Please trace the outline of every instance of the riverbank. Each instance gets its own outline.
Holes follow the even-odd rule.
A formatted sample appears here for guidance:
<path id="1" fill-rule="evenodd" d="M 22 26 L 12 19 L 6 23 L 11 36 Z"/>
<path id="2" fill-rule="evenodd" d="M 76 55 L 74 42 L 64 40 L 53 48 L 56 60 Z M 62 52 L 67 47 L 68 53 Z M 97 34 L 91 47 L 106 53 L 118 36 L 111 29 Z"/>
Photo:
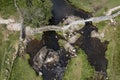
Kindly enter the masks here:
<path id="1" fill-rule="evenodd" d="M 115 18 L 115 20 L 117 21 L 117 24 L 114 25 L 110 23 L 108 20 L 107 22 L 100 22 L 100 23 L 94 25 L 97 25 L 98 29 L 100 33 L 104 32 L 104 38 L 102 38 L 102 42 L 103 40 L 108 40 L 109 42 L 108 48 L 106 52 L 106 58 L 108 59 L 108 67 L 107 68 L 108 77 L 110 80 L 119 80 L 120 74 L 119 72 L 120 72 L 119 70 L 119 67 L 120 65 L 119 65 L 119 59 L 120 59 L 120 57 L 119 57 L 119 51 L 118 48 L 119 48 L 119 44 L 118 44 L 120 37 L 118 36 L 119 35 L 119 26 L 120 26 L 120 23 L 119 22 L 120 22 L 119 20 L 120 19 L 120 17 Z M 100 9 L 95 12 L 94 15 L 97 16 L 97 15 L 104 15 L 104 13 L 105 11 L 114 7 L 120 5 L 119 3 L 120 3 L 118 0 L 115 1 L 109 0 L 109 2 L 108 1 L 106 5 L 103 5 Z M 85 3 L 86 5 L 85 7 L 83 7 L 84 4 L 83 5 L 79 5 L 82 4 L 82 3 L 79 4 L 79 1 L 77 0 L 72 1 L 72 0 L 68 0 L 71 1 L 73 5 L 75 5 L 76 7 L 79 7 L 83 9 L 88 10 L 86 9 L 87 8 L 89 7 L 90 10 L 93 10 L 94 7 L 93 6 L 92 7 L 90 3 Z M 102 1 L 102 0 L 100 2 L 97 0 L 91 4 L 97 4 L 99 2 L 100 4 L 102 4 L 102 2 L 105 2 L 106 0 Z M 98 1 L 97 3 L 96 1 Z M 107 8 L 107 9 L 104 9 Z M 90 2 L 88 1 L 88 2 Z M 96 7 L 98 7 L 96 6 Z M 85 7 L 87 7 L 85 8 Z M 119 3 L 118 2 L 119 2 Z M 98 5 L 99 6 L 99 5 Z M 94 11 L 93 11 L 94 12 Z"/>
<path id="2" fill-rule="evenodd" d="M 119 25 L 120 20 L 119 22 L 120 16 L 119 18 L 115 18 L 117 22 L 117 25 L 111 26 L 109 23 L 109 21 L 98 23 L 100 24 L 94 24 L 97 25 L 99 29 L 97 29 L 101 32 L 105 30 L 105 37 L 101 40 L 108 40 L 109 42 L 108 49 L 106 53 L 106 54 L 108 61 L 108 71 L 107 69 L 109 79 L 112 80 L 118 80 L 120 79 L 119 75 L 120 77 L 119 69 L 120 67 L 119 58 L 120 60 L 119 51 L 120 53 L 119 48 L 120 47 L 118 42 L 120 41 L 119 38 L 120 38 L 119 35 L 120 35 L 119 32 L 120 28 L 119 30 L 120 23 Z M 89 64 L 86 60 L 87 60 L 86 56 L 83 56 L 81 55 L 85 53 L 82 51 L 80 51 L 79 55 L 78 53 L 79 58 L 74 58 L 74 60 L 69 62 L 68 69 L 65 75 L 65 76 L 69 77 L 66 79 L 71 80 L 68 78 L 73 77 L 70 79 L 73 79 L 75 77 L 76 80 L 78 79 L 78 80 L 82 77 L 88 77 L 93 73 L 92 70 L 88 70 L 89 68 L 91 69 L 90 65 Z M 14 69 L 11 74 L 13 74 L 9 77 L 11 77 L 11 80 L 22 80 L 20 79 L 27 80 L 34 80 L 32 79 L 40 80 L 40 78 L 36 76 L 36 75 L 33 69 L 29 66 L 28 61 L 29 56 L 27 55 L 25 61 L 23 58 L 19 58 L 17 57 L 16 61 L 15 59 L 15 64 L 13 65 L 13 69 Z M 0 57 L 1 55 L 0 61 L 2 61 L 2 64 L 4 63 L 4 61 L 3 58 L 6 57 L 6 59 L 10 58 L 10 57 L 14 51 L 12 53 L 11 46 L 17 41 L 13 42 L 14 38 L 18 38 L 19 36 L 15 34 L 16 35 L 9 35 L 12 37 L 8 38 L 6 34 L 6 33 L 10 32 L 4 29 L 1 29 L 0 38 L 0 40 L 3 40 L 3 36 L 7 41 L 2 41 L 0 44 L 1 44 Z M 6 68 L 6 65 L 3 65 L 2 66 L 2 69 L 0 66 L 1 71 L 3 71 L 2 74 L 2 76 L 7 78 L 7 74 L 6 76 L 4 72 L 3 70 L 6 70 L 6 73 L 9 69 Z M 111 1 L 107 4 L 111 9 L 111 3 L 113 7 L 115 5 L 120 3 L 116 0 L 117 1 L 109 0 Z M 104 8 L 103 6 L 100 10 L 100 14 L 104 14 Z M 85 7 L 88 8 L 87 5 L 90 5 L 86 3 Z M 11 70 L 11 66 L 10 68 L 8 64 L 7 67 L 9 67 Z M 8 57 L 7 54 L 10 55 Z M 81 63 L 85 61 L 85 63 Z M 79 76 L 78 74 L 79 72 L 80 74 Z M 79 68 L 80 70 L 76 69 Z M 15 33 L 13 32 L 12 32 L 13 34 Z M 83 79 L 86 80 L 86 78 Z M 80 2 L 83 3 L 85 2 Z M 6 31 L 5 33 L 3 32 Z M 5 56 L 4 53 L 6 54 Z M 73 63 L 76 62 L 75 64 Z M 82 67 L 80 66 L 83 65 Z M 81 74 L 82 71 L 82 76 Z M 84 6 L 83 4 L 82 6 Z M 78 64 L 77 62 L 78 60 Z M 4 74 L 5 76 L 3 76 Z M 79 3 L 78 4 L 79 6 Z M 17 40 L 18 42 L 18 39 Z M 89 73 L 86 73 L 87 72 Z M 66 75 L 67 74 L 69 75 Z M 76 75 L 77 74 L 77 77 Z"/>

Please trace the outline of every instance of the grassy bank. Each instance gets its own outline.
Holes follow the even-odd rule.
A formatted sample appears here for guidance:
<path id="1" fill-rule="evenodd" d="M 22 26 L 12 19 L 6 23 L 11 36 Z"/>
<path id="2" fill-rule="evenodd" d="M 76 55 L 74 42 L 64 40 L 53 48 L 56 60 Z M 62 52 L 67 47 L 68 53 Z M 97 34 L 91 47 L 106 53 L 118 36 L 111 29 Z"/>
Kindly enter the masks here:
<path id="1" fill-rule="evenodd" d="M 18 44 L 19 36 L 19 32 L 17 33 L 6 30 L 6 25 L 0 25 L 0 80 L 5 80 L 3 79 L 10 80 L 41 80 L 41 77 L 37 76 L 36 76 L 35 72 L 28 63 L 29 56 L 27 54 L 25 59 L 18 57 L 14 60 L 14 64 L 10 64 L 12 63 L 13 55 L 15 52 L 17 42 Z M 99 29 L 100 32 L 104 31 L 105 33 L 105 37 L 101 40 L 108 40 L 109 42 L 108 49 L 106 53 L 106 57 L 108 60 L 108 67 L 107 71 L 109 79 L 112 80 L 119 80 L 120 78 L 120 35 L 120 17 L 118 17 L 117 19 L 116 17 L 117 24 L 115 25 L 114 26 L 109 24 L 109 21 L 107 21 L 96 24 Z M 70 60 L 64 76 L 64 79 L 62 80 L 86 80 L 91 77 L 94 73 L 94 70 L 89 64 L 86 56 L 82 50 L 80 50 L 78 55 L 79 56 Z M 40 24 L 48 24 L 48 21 L 51 16 L 50 12 L 51 4 L 49 4 L 49 0 L 45 0 L 45 1 L 43 4 L 34 2 L 35 7 L 31 8 L 24 6 L 21 7 L 25 12 L 30 14 L 26 14 L 26 20 L 25 24 L 27 25 L 34 26 L 38 25 L 38 28 Z M 94 16 L 98 16 L 104 15 L 104 12 L 113 7 L 120 5 L 120 0 L 85 0 L 69 0 L 72 4 L 79 8 L 83 9 L 86 11 L 92 12 Z M 11 17 L 18 18 L 18 13 L 17 13 L 13 3 L 13 0 L 1 0 L 0 3 L 1 3 L 0 8 L 0 17 L 1 15 L 4 19 L 5 18 Z M 34 14 L 33 13 L 37 11 L 38 8 L 36 7 L 43 7 L 41 12 Z M 22 2 L 25 2 L 21 0 L 19 2 L 20 7 L 21 5 L 23 5 Z M 49 10 L 48 8 L 49 6 Z"/>
<path id="2" fill-rule="evenodd" d="M 5 80 L 9 79 L 12 69 L 13 64 L 11 63 L 15 62 L 13 60 L 13 54 L 14 54 L 16 50 L 16 46 L 18 38 L 18 33 L 11 32 L 7 30 L 6 30 L 5 26 L 0 25 L 0 80 L 2 80 L 7 79 Z"/>
<path id="3" fill-rule="evenodd" d="M 70 1 L 72 5 L 76 6 L 76 7 L 84 10 L 90 12 L 95 16 L 99 16 L 104 15 L 107 10 L 109 9 L 120 5 L 120 0 L 68 0 Z"/>
<path id="4" fill-rule="evenodd" d="M 93 24 L 96 25 L 98 27 L 99 31 L 99 32 L 103 32 L 105 33 L 105 37 L 101 39 L 102 41 L 106 40 L 110 41 L 109 42 L 108 48 L 106 52 L 106 57 L 108 60 L 108 67 L 107 71 L 109 80 L 120 80 L 120 42 L 119 44 L 120 38 L 120 17 L 118 17 L 114 19 L 117 21 L 117 24 L 113 25 L 110 24 L 110 21 L 101 22 L 97 24 Z M 118 0 L 92 0 L 93 1 L 87 0 L 89 1 L 81 0 L 68 0 L 71 1 L 72 5 L 76 6 L 77 7 L 93 13 L 93 16 L 99 16 L 104 15 L 107 10 L 109 9 L 117 6 L 120 5 L 120 1 Z"/>
<path id="5" fill-rule="evenodd" d="M 13 3 L 14 0 L 0 0 L 0 17 L 6 18 L 13 17 L 15 17 L 16 13 L 15 14 L 16 10 Z M 13 16 L 13 15 L 14 15 L 15 16 Z"/>
<path id="6" fill-rule="evenodd" d="M 85 53 L 83 52 L 85 51 L 79 50 L 78 55 L 77 57 L 73 58 L 70 60 L 68 65 L 66 66 L 68 66 L 66 70 L 65 75 L 63 80 L 74 80 L 72 79 L 77 80 L 87 80 L 91 77 L 93 76 L 94 72 L 93 66 L 92 68 L 87 60 L 87 57 Z"/>
<path id="7" fill-rule="evenodd" d="M 26 55 L 24 60 L 24 58 L 17 57 L 14 63 L 12 72 L 11 73 L 10 80 L 41 80 L 43 79 L 39 76 L 37 76 L 35 72 L 29 64 L 28 62 L 29 56 L 30 55 Z"/>
<path id="8" fill-rule="evenodd" d="M 109 61 L 108 68 L 107 72 L 108 70 L 108 76 L 110 79 L 111 80 L 119 80 L 120 78 L 120 42 L 119 44 L 120 38 L 120 31 L 119 33 L 120 29 L 120 24 L 119 22 L 116 26 L 111 26 L 113 27 L 109 26 L 110 27 L 112 28 L 108 28 L 108 33 L 105 35 L 110 37 L 106 39 L 110 40 L 110 45 L 109 43 L 108 49 L 106 53 L 106 55 Z M 120 19 L 120 17 L 118 18 Z M 119 21 L 120 22 L 120 20 L 117 21 Z"/>
<path id="9" fill-rule="evenodd" d="M 26 59 L 25 59 L 18 57 L 14 60 L 13 59 L 13 54 L 15 53 L 19 39 L 19 32 L 8 31 L 6 28 L 6 25 L 0 25 L 0 80 L 41 80 L 41 77 L 37 77 L 34 70 L 32 69 L 28 63 L 28 58 L 29 58 L 27 55 Z M 28 6 L 26 6 L 25 1 L 28 1 L 26 0 L 17 0 L 18 5 L 22 8 L 21 9 L 24 13 L 29 15 L 23 17 L 25 17 L 25 25 L 30 25 L 36 27 L 36 25 L 40 26 L 39 23 L 44 24 L 48 24 L 48 21 L 51 16 L 50 11 L 51 5 L 49 0 L 45 0 L 42 4 L 42 0 L 41 0 L 38 2 L 33 1 L 33 7 L 30 8 L 28 3 Z M 0 0 L 0 19 L 1 17 L 5 19 L 10 18 L 15 18 L 18 22 L 19 20 L 19 15 L 14 6 L 14 0 Z M 32 22 L 31 22 L 27 19 L 33 19 Z M 38 10 L 39 12 L 36 11 Z"/>
<path id="10" fill-rule="evenodd" d="M 17 57 L 14 61 L 13 58 L 16 51 L 17 45 L 18 47 L 19 36 L 19 32 L 15 33 L 17 32 L 8 31 L 5 26 L 1 25 L 0 26 L 0 80 L 42 80 L 40 76 L 37 76 L 35 72 L 29 64 L 28 62 L 29 56 L 27 55 L 26 54 L 25 59 L 20 57 Z"/>
<path id="11" fill-rule="evenodd" d="M 102 38 L 102 42 L 104 40 L 110 41 L 109 42 L 108 48 L 106 52 L 106 57 L 108 60 L 108 67 L 107 71 L 109 80 L 119 80 L 120 78 L 120 42 L 119 44 L 120 38 L 120 31 L 119 33 L 120 29 L 120 26 L 119 28 L 120 24 L 120 17 L 119 17 L 115 18 L 115 19 L 117 23 L 115 25 L 111 25 L 109 21 L 105 22 L 102 22 L 98 24 L 96 24 L 99 29 L 99 32 L 104 32 L 105 36 L 106 37 Z"/>

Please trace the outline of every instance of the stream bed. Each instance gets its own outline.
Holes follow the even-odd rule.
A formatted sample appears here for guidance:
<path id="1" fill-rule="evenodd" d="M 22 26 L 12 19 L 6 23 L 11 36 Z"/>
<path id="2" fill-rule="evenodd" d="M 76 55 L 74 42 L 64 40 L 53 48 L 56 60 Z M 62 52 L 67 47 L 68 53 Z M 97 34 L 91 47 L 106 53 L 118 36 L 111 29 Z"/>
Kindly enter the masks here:
<path id="1" fill-rule="evenodd" d="M 44 32 L 41 40 L 32 40 L 32 41 L 28 43 L 26 51 L 30 54 L 30 61 L 29 59 L 30 64 L 36 72 L 38 75 L 42 75 L 43 76 L 43 80 L 62 80 L 66 67 L 68 63 L 68 62 L 71 58 L 69 54 L 63 47 L 59 46 L 58 39 L 59 41 L 59 37 L 57 33 L 58 32 L 52 31 L 48 31 Z M 108 61 L 105 57 L 105 53 L 107 49 L 107 45 L 110 43 L 107 41 L 101 42 L 101 40 L 97 38 L 94 37 L 94 38 L 90 36 L 90 35 L 93 30 L 97 32 L 98 32 L 98 28 L 91 23 L 93 22 L 86 22 L 85 26 L 81 29 L 77 31 L 76 32 L 81 35 L 78 39 L 76 39 L 78 40 L 71 45 L 77 46 L 83 50 L 87 56 L 88 61 L 92 67 L 93 65 L 95 69 L 98 72 L 103 72 L 104 76 L 107 76 L 106 70 L 107 68 Z M 92 15 L 88 12 L 80 9 L 76 9 L 76 8 L 71 6 L 67 1 L 68 0 L 51 0 L 53 4 L 53 8 L 52 11 L 53 16 L 50 20 L 50 25 L 57 25 L 69 16 L 76 16 L 85 19 L 92 17 Z"/>

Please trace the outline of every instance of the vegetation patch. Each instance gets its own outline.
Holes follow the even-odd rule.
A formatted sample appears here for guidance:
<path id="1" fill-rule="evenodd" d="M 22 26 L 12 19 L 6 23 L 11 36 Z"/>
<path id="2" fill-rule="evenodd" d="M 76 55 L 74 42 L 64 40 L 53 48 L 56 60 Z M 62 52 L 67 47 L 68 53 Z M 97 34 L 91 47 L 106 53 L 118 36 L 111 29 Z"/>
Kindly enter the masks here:
<path id="1" fill-rule="evenodd" d="M 94 73 L 94 68 L 91 66 L 90 65 L 87 59 L 87 57 L 85 53 L 83 52 L 85 51 L 79 50 L 78 55 L 77 57 L 71 59 L 68 64 L 67 67 L 66 72 L 65 70 L 64 80 L 74 80 L 72 79 L 77 80 L 86 80 L 92 77 Z"/>
<path id="2" fill-rule="evenodd" d="M 119 33 L 120 29 L 120 26 L 119 28 L 120 24 L 119 22 L 119 24 L 113 27 L 114 26 L 108 26 L 112 28 L 108 28 L 108 32 L 107 36 L 109 36 L 108 40 L 110 40 L 110 45 L 109 43 L 108 49 L 106 53 L 106 57 L 108 58 L 109 61 L 108 68 L 107 72 L 108 70 L 108 76 L 110 79 L 111 80 L 119 80 L 120 78 L 120 48 L 119 50 L 120 46 L 120 42 L 119 44 L 120 38 L 120 31 Z"/>
<path id="3" fill-rule="evenodd" d="M 45 1 L 39 0 L 35 1 L 31 0 L 17 0 L 17 4 L 21 11 L 24 18 L 24 23 L 26 26 L 37 27 L 41 27 L 39 26 L 49 24 L 49 19 L 50 19 L 52 15 L 51 12 L 52 4 L 50 0 L 43 0 Z"/>
<path id="4" fill-rule="evenodd" d="M 71 4 L 78 8 L 79 8 L 92 13 L 94 17 L 95 16 L 98 16 L 105 15 L 105 12 L 112 8 L 120 5 L 120 0 L 113 0 L 115 1 L 111 0 L 86 0 L 88 1 L 84 0 L 67 0 L 71 2 Z"/>
<path id="5" fill-rule="evenodd" d="M 29 64 L 28 62 L 29 56 L 30 55 L 26 55 L 25 58 L 26 59 L 19 57 L 18 56 L 15 60 L 12 72 L 10 78 L 10 80 L 41 80 L 43 79 L 39 76 L 37 76 L 35 72 Z"/>
<path id="6" fill-rule="evenodd" d="M 1 80 L 6 79 L 6 80 L 9 79 L 11 73 L 14 60 L 13 61 L 14 54 L 16 51 L 15 46 L 17 43 L 18 37 L 18 33 L 14 33 L 13 35 L 13 32 L 9 32 L 9 31 L 5 29 L 7 28 L 3 28 L 2 24 L 0 27 L 0 33 L 1 31 L 0 36 L 1 41 L 0 44 L 0 71 L 1 77 L 0 75 Z"/>

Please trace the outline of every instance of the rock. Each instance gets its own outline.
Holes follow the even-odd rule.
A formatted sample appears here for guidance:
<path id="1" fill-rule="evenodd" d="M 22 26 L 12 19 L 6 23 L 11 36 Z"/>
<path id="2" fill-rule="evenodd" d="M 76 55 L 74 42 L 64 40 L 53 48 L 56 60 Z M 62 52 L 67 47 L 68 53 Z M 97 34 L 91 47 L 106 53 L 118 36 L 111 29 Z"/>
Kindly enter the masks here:
<path id="1" fill-rule="evenodd" d="M 42 75 L 43 76 L 43 80 L 54 80 L 54 79 L 58 80 L 62 80 L 62 77 L 64 73 L 66 67 L 68 63 L 69 58 L 70 60 L 70 55 L 72 55 L 68 52 L 62 47 L 60 47 L 58 42 L 59 38 L 56 36 L 58 36 L 56 32 L 54 31 L 48 31 L 44 32 L 44 33 L 42 37 L 42 40 L 40 41 L 36 40 L 28 42 L 26 51 L 29 52 L 30 56 L 30 63 L 31 65 L 38 75 Z M 75 52 L 74 49 L 73 52 Z"/>
<path id="2" fill-rule="evenodd" d="M 20 31 L 21 27 L 21 23 L 12 23 L 7 25 L 7 29 L 11 31 Z"/>

